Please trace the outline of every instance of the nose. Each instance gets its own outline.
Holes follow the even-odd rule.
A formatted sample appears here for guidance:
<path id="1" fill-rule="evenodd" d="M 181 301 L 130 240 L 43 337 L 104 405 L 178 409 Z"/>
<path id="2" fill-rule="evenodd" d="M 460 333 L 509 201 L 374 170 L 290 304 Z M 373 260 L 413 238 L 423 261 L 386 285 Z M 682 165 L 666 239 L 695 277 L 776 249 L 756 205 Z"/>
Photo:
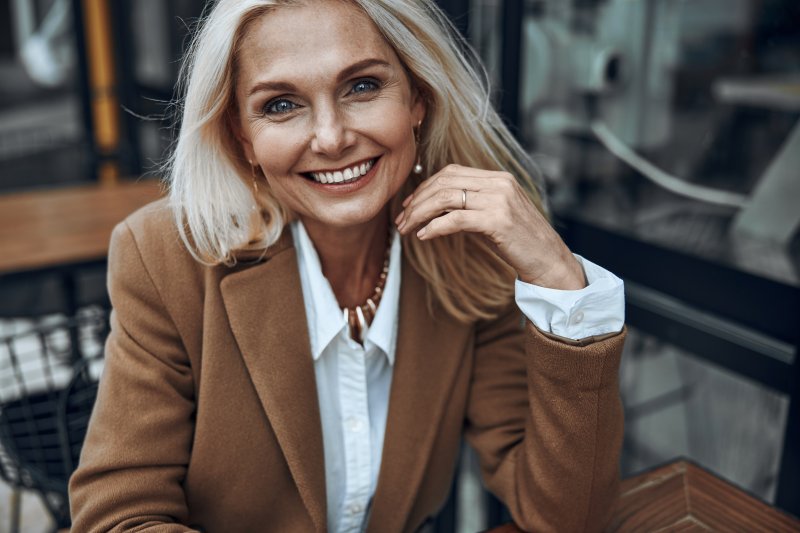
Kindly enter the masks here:
<path id="1" fill-rule="evenodd" d="M 355 134 L 348 128 L 346 117 L 344 117 L 340 110 L 335 107 L 326 107 L 316 112 L 314 118 L 313 135 L 311 141 L 311 150 L 315 153 L 333 158 L 339 156 L 351 146 L 355 139 Z"/>

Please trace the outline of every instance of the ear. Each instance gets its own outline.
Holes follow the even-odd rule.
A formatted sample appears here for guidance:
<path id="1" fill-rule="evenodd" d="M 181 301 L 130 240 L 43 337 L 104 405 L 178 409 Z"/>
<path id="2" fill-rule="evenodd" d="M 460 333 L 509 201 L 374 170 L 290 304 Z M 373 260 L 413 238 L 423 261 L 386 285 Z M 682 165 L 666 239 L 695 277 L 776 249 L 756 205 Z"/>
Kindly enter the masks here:
<path id="1" fill-rule="evenodd" d="M 426 99 L 423 94 L 419 89 L 415 89 L 414 92 L 411 113 L 414 127 L 424 121 L 427 110 Z"/>
<path id="2" fill-rule="evenodd" d="M 228 126 L 241 147 L 242 148 L 242 152 L 247 160 L 255 162 L 256 159 L 253 147 L 248 134 L 245 130 L 241 122 L 237 108 L 235 106 L 228 110 L 226 120 L 227 118 Z"/>

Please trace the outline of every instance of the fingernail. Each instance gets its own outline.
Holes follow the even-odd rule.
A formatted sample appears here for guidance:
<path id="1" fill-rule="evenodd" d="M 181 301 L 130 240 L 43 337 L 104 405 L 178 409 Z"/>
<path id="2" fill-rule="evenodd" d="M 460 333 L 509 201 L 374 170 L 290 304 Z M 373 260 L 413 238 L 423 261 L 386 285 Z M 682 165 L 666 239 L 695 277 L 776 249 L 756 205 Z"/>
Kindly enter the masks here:
<path id="1" fill-rule="evenodd" d="M 395 224 L 398 225 L 402 222 L 404 216 L 404 212 L 400 212 L 396 218 L 395 219 Z"/>
<path id="2" fill-rule="evenodd" d="M 403 207 L 406 207 L 413 197 L 413 194 L 411 194 L 402 202 Z"/>
<path id="3" fill-rule="evenodd" d="M 422 227 L 416 234 L 416 236 L 419 238 L 423 238 L 426 233 L 426 227 Z"/>

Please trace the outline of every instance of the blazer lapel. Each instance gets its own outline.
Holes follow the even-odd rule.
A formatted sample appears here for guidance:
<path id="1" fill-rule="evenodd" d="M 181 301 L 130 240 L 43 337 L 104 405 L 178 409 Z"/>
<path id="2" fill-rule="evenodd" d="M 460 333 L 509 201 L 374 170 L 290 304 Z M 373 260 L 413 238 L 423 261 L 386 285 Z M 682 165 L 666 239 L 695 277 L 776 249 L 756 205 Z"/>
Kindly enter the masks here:
<path id="1" fill-rule="evenodd" d="M 309 344 L 306 319 L 295 251 L 291 242 L 291 234 L 286 230 L 279 242 L 268 250 L 265 261 L 230 274 L 221 281 L 221 291 L 231 327 L 254 386 L 284 454 L 296 485 L 318 531 L 326 530 L 326 504 L 324 455 L 314 369 Z"/>
<path id="2" fill-rule="evenodd" d="M 448 398 L 447 394 L 462 362 L 472 328 L 456 321 L 439 308 L 435 316 L 430 315 L 427 304 L 425 282 L 405 259 L 402 268 L 402 275 L 397 346 L 382 459 L 377 486 L 371 509 L 368 532 L 401 531 L 405 526 L 429 460 L 431 451 Z"/>

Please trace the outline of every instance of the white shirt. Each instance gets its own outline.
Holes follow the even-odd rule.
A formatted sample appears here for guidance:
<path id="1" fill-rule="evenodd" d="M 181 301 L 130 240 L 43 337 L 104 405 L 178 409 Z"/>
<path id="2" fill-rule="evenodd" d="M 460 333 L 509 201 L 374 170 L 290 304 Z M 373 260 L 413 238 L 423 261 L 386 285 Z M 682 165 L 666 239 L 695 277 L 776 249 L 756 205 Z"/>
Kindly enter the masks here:
<path id="1" fill-rule="evenodd" d="M 395 231 L 391 246 L 388 276 L 382 299 L 372 324 L 365 333 L 363 347 L 351 339 L 344 319 L 329 282 L 323 275 L 318 255 L 301 221 L 290 224 L 296 250 L 315 372 L 323 435 L 327 505 L 328 530 L 332 532 L 362 531 L 376 485 L 381 459 L 395 355 L 401 275 L 401 241 Z M 624 323 L 624 298 L 622 281 L 609 272 L 576 255 L 584 268 L 589 286 L 578 291 L 563 291 L 534 286 L 517 280 L 515 288 L 516 301 L 521 310 L 539 329 L 575 339 L 619 331 Z"/>

